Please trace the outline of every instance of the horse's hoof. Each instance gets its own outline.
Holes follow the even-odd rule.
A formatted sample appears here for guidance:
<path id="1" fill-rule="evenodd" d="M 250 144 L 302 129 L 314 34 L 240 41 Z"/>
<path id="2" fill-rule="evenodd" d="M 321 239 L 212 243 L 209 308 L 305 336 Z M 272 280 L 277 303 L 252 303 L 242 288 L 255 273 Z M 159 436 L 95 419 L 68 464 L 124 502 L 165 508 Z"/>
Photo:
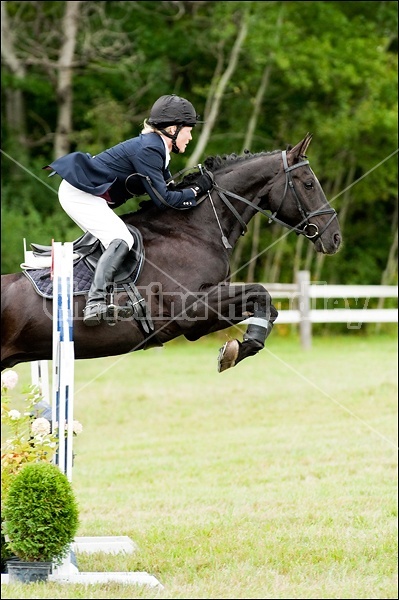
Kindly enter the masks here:
<path id="1" fill-rule="evenodd" d="M 234 339 L 235 340 L 230 340 L 224 344 L 224 346 L 219 350 L 218 363 L 218 371 L 219 373 L 224 371 L 231 367 L 235 366 L 239 351 L 239 344 L 238 340 Z"/>

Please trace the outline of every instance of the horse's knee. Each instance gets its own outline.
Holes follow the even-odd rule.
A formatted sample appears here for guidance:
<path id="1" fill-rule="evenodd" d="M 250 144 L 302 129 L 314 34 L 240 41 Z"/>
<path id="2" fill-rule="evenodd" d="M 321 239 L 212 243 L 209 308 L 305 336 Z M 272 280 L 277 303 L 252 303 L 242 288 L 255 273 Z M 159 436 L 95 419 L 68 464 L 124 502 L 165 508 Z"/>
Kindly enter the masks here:
<path id="1" fill-rule="evenodd" d="M 277 317 L 277 312 L 275 308 L 272 303 L 272 299 L 270 293 L 260 284 L 252 284 L 247 292 L 246 297 L 247 308 L 253 313 L 257 312 L 261 313 L 268 318 L 272 318 L 273 321 Z"/>

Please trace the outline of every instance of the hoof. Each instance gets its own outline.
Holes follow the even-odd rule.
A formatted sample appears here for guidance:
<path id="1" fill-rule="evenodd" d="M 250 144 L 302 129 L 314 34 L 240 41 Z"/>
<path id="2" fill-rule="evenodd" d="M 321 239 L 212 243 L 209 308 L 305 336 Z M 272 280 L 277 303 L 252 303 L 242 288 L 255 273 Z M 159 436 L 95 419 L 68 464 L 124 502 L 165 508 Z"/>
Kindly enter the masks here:
<path id="1" fill-rule="evenodd" d="M 231 367 L 235 366 L 239 351 L 239 341 L 234 339 L 227 342 L 224 345 L 219 351 L 218 362 L 218 371 L 219 373 L 224 371 Z"/>

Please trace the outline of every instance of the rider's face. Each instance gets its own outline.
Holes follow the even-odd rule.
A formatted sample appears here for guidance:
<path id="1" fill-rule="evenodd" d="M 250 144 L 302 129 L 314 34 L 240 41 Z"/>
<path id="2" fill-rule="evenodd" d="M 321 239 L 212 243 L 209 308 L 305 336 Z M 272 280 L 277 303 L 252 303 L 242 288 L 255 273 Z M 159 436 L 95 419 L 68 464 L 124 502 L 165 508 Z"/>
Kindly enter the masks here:
<path id="1" fill-rule="evenodd" d="M 180 130 L 176 140 L 176 144 L 178 148 L 180 153 L 184 153 L 186 149 L 186 147 L 191 140 L 192 138 L 191 132 L 193 127 L 185 126 Z"/>

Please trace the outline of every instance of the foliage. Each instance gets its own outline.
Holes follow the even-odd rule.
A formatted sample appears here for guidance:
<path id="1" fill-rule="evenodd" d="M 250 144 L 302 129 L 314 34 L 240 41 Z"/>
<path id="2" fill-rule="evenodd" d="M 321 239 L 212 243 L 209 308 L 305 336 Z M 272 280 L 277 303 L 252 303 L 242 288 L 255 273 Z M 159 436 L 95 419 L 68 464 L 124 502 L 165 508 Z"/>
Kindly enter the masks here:
<path id="1" fill-rule="evenodd" d="M 37 386 L 31 386 L 23 401 L 24 405 L 21 411 L 16 408 L 11 408 L 11 399 L 7 392 L 14 387 L 13 382 L 17 383 L 18 377 L 14 371 L 9 370 L 2 374 L 1 420 L 2 428 L 1 461 L 1 473 L 2 503 L 7 497 L 10 486 L 14 478 L 25 465 L 32 462 L 51 462 L 57 449 L 57 439 L 56 431 L 52 432 L 50 421 L 40 415 L 41 411 L 37 408 L 42 396 Z"/>
<path id="2" fill-rule="evenodd" d="M 254 274 L 259 281 L 293 281 L 293 270 L 308 268 L 314 275 L 332 283 L 379 283 L 394 244 L 391 226 L 397 224 L 397 36 L 398 4 L 394 2 L 132 2 L 82 2 L 73 63 L 73 83 L 72 130 L 69 136 L 70 148 L 94 153 L 138 133 L 154 99 L 164 93 L 176 93 L 188 97 L 206 121 L 215 100 L 215 87 L 225 72 L 243 17 L 250 23 L 235 71 L 230 75 L 201 161 L 210 155 L 242 152 L 263 76 L 268 72 L 267 83 L 259 104 L 254 131 L 247 144 L 252 152 L 282 148 L 301 140 L 308 130 L 315 135 L 309 153 L 310 163 L 343 222 L 344 252 L 324 262 L 300 247 L 302 242 L 293 235 L 281 245 L 263 220 L 258 246 L 254 248 L 252 227 L 233 257 L 242 264 L 241 281 Z M 48 182 L 56 192 L 58 181 L 50 181 L 40 168 L 52 159 L 59 116 L 57 78 L 62 41 L 58 33 L 68 2 L 7 2 L 2 2 L 13 33 L 15 59 L 22 73 L 17 75 L 5 60 L 2 67 L 3 164 L 3 234 L 2 273 L 18 269 L 21 239 L 29 233 L 37 243 L 49 243 L 53 237 L 63 240 L 76 238 L 76 229 L 44 187 Z M 22 93 L 23 134 L 16 132 L 9 117 L 11 96 L 18 91 Z M 171 168 L 175 173 L 185 166 L 202 130 L 197 128 L 187 154 L 173 157 Z M 22 172 L 26 168 L 36 178 L 34 186 Z M 128 202 L 125 212 L 137 208 Z"/>
<path id="3" fill-rule="evenodd" d="M 79 522 L 78 515 L 78 507 L 71 484 L 66 476 L 56 465 L 46 462 L 37 462 L 26 465 L 14 479 L 10 487 L 4 507 L 4 516 L 3 528 L 10 550 L 23 561 L 51 561 L 59 565 L 68 552 L 77 530 Z"/>
<path id="4" fill-rule="evenodd" d="M 19 266 L 24 260 L 24 239 L 26 243 L 26 250 L 30 249 L 29 244 L 33 242 L 45 245 L 51 246 L 52 240 L 74 240 L 82 235 L 82 231 L 60 211 L 55 214 L 44 214 L 31 203 L 30 198 L 22 199 L 23 210 L 17 206 L 5 206 L 10 198 L 14 198 L 7 189 L 3 193 L 1 236 L 3 249 L 8 248 L 2 252 L 2 260 L 4 271 L 8 273 L 19 270 Z M 54 207 L 58 202 L 55 197 Z"/>
<path id="5" fill-rule="evenodd" d="M 12 398 L 11 394 L 18 381 L 18 374 L 12 370 L 7 370 L 2 373 L 1 382 L 1 418 L 2 432 L 1 455 L 2 523 L 4 519 L 4 511 L 10 491 L 16 478 L 25 466 L 32 464 L 51 463 L 57 450 L 59 441 L 59 434 L 57 424 L 54 428 L 49 418 L 50 406 L 43 401 L 39 387 L 31 385 L 25 393 L 23 398 Z M 1 537 L 1 553 L 2 567 L 7 559 L 11 557 L 13 550 L 6 541 L 2 530 Z M 82 431 L 82 426 L 78 421 L 74 421 L 73 426 L 74 436 Z M 27 518 L 34 519 L 34 514 L 26 513 Z"/>

